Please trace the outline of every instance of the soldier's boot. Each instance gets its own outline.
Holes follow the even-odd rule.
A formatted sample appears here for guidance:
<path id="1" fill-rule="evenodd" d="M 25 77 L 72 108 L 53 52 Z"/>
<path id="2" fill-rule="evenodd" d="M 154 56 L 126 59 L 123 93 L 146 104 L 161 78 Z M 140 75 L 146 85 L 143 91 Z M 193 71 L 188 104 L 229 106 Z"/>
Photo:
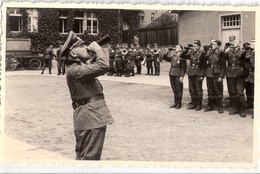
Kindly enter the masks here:
<path id="1" fill-rule="evenodd" d="M 135 73 L 133 68 L 132 72 L 132 76 L 135 76 Z"/>
<path id="2" fill-rule="evenodd" d="M 247 105 L 246 109 L 253 109 L 253 98 L 252 97 L 248 97 L 247 100 Z"/>
<path id="3" fill-rule="evenodd" d="M 160 68 L 158 68 L 157 71 L 157 75 L 160 76 Z"/>
<path id="4" fill-rule="evenodd" d="M 49 74 L 51 74 L 51 69 L 49 69 Z"/>
<path id="5" fill-rule="evenodd" d="M 244 118 L 245 116 L 246 118 L 245 107 L 245 103 L 242 101 L 237 102 L 240 104 L 238 105 L 240 109 L 240 114 L 239 112 L 240 117 Z"/>
<path id="6" fill-rule="evenodd" d="M 158 72 L 157 68 L 154 69 L 155 71 L 154 75 L 157 75 L 157 70 Z"/>
<path id="7" fill-rule="evenodd" d="M 208 99 L 208 105 L 206 109 L 203 111 L 206 112 L 213 111 L 214 109 L 213 99 Z"/>
<path id="8" fill-rule="evenodd" d="M 129 77 L 130 72 L 129 71 L 127 68 L 126 71 L 125 77 Z"/>
<path id="9" fill-rule="evenodd" d="M 169 107 L 171 108 L 175 108 L 176 107 L 178 103 L 177 104 L 177 99 L 178 98 L 174 97 L 174 104 Z"/>
<path id="10" fill-rule="evenodd" d="M 197 105 L 197 100 L 193 98 L 192 99 L 193 103 L 192 101 L 193 104 L 187 108 L 188 110 L 195 109 L 196 109 Z"/>
<path id="11" fill-rule="evenodd" d="M 235 115 L 240 113 L 239 108 L 238 104 L 239 106 L 239 104 L 237 100 L 238 99 L 234 99 L 230 100 L 232 101 L 231 105 L 232 103 L 232 109 L 229 113 L 229 115 Z"/>
<path id="12" fill-rule="evenodd" d="M 65 75 L 65 68 L 62 68 L 62 75 Z"/>
<path id="13" fill-rule="evenodd" d="M 217 98 L 218 111 L 219 114 L 222 114 L 224 112 L 223 109 L 222 102 L 222 98 L 218 99 Z"/>
<path id="14" fill-rule="evenodd" d="M 198 98 L 197 102 L 197 106 L 195 110 L 196 111 L 200 111 L 202 108 L 202 98 Z"/>
<path id="15" fill-rule="evenodd" d="M 153 68 L 151 68 L 151 75 L 153 75 Z"/>
<path id="16" fill-rule="evenodd" d="M 176 105 L 175 109 L 180 109 L 182 105 L 182 100 L 183 99 L 179 98 L 177 100 L 177 107 Z"/>
<path id="17" fill-rule="evenodd" d="M 60 75 L 61 73 L 61 68 L 58 68 L 58 74 L 56 75 Z"/>
<path id="18" fill-rule="evenodd" d="M 147 68 L 147 74 L 144 75 L 150 75 L 150 68 Z"/>

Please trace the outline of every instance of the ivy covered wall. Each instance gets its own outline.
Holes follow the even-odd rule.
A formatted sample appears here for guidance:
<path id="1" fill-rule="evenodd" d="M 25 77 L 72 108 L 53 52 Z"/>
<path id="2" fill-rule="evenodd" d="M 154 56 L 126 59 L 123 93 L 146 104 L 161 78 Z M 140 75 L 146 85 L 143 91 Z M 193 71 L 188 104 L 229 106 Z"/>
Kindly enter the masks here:
<path id="1" fill-rule="evenodd" d="M 108 33 L 112 39 L 111 43 L 123 43 L 121 42 L 132 43 L 133 41 L 133 36 L 138 34 L 138 27 L 139 21 L 138 10 L 129 10 L 107 9 L 62 9 L 38 8 L 38 32 L 28 32 L 27 28 L 28 20 L 28 14 L 26 9 L 21 9 L 22 13 L 22 31 L 18 33 L 10 32 L 10 20 L 7 14 L 7 28 L 6 32 L 7 38 L 31 38 L 32 49 L 37 50 L 37 49 L 41 52 L 51 44 L 58 47 L 58 42 L 60 41 L 64 42 L 67 38 L 67 34 L 59 34 L 59 17 L 61 11 L 68 11 L 67 22 L 67 30 L 72 32 L 74 23 L 74 12 L 77 11 L 90 12 L 94 12 L 97 14 L 98 24 L 98 28 L 99 32 L 98 35 L 90 35 L 85 32 L 77 35 L 88 43 L 92 41 L 97 40 Z M 128 30 L 124 31 L 122 25 L 122 21 L 126 22 L 129 26 Z"/>

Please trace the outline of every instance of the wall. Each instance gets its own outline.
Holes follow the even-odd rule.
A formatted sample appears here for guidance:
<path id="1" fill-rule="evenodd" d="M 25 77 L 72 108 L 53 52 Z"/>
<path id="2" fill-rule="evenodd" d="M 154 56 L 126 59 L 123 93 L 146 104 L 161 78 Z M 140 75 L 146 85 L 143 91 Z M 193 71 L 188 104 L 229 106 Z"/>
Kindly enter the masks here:
<path id="1" fill-rule="evenodd" d="M 222 14 L 237 13 L 241 13 L 241 12 L 227 11 L 184 11 L 183 13 L 179 14 L 179 21 L 178 19 L 179 27 L 179 44 L 186 45 L 193 42 L 193 40 L 198 39 L 201 41 L 202 45 L 207 44 L 208 44 L 211 39 L 220 39 L 221 41 L 220 30 L 220 15 Z M 242 25 L 242 42 L 247 41 L 251 41 L 255 36 L 255 13 L 253 12 L 242 12 L 242 17 L 241 15 Z"/>

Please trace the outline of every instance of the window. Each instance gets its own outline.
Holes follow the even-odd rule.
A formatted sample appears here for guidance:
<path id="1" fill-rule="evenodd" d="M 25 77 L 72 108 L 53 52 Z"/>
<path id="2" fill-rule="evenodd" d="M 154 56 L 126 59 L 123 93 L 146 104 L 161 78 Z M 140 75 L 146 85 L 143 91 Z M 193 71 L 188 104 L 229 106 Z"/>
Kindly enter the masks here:
<path id="1" fill-rule="evenodd" d="M 151 21 L 154 21 L 154 17 L 155 13 L 151 13 Z"/>
<path id="2" fill-rule="evenodd" d="M 237 28 L 241 26 L 241 19 L 240 15 L 232 15 L 228 16 L 223 16 L 222 19 L 222 28 Z"/>
<path id="3" fill-rule="evenodd" d="M 89 34 L 97 34 L 98 32 L 98 22 L 96 13 L 89 12 L 91 13 L 87 13 L 87 30 Z"/>
<path id="4" fill-rule="evenodd" d="M 10 24 L 9 28 L 10 26 L 10 31 L 15 32 L 21 32 L 22 30 L 22 16 L 21 11 L 20 9 L 10 8 L 9 11 L 9 18 Z"/>
<path id="5" fill-rule="evenodd" d="M 27 28 L 29 32 L 37 32 L 38 30 L 38 11 L 35 9 L 29 9 L 28 11 L 27 9 L 28 17 L 28 24 Z"/>
<path id="6" fill-rule="evenodd" d="M 60 12 L 59 23 L 59 32 L 63 34 L 68 33 L 67 27 L 68 28 L 67 26 L 68 24 L 67 25 L 67 20 L 68 12 L 64 11 L 62 11 Z"/>
<path id="7" fill-rule="evenodd" d="M 84 14 L 84 12 L 75 12 L 74 22 L 73 31 L 78 34 L 82 34 L 84 30 L 83 29 Z"/>
<path id="8" fill-rule="evenodd" d="M 141 12 L 140 15 L 140 20 L 143 21 L 144 21 L 144 12 Z"/>

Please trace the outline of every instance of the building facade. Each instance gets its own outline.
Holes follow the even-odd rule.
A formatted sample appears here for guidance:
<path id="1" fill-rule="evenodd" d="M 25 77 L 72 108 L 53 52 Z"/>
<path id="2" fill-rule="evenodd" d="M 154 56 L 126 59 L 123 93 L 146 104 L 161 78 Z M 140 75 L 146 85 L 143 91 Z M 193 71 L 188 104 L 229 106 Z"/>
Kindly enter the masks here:
<path id="1" fill-rule="evenodd" d="M 217 39 L 222 41 L 222 48 L 224 45 L 224 43 L 237 39 L 241 40 L 242 43 L 247 42 L 251 42 L 252 39 L 255 39 L 255 12 L 247 11 L 178 11 L 179 37 L 179 44 L 186 45 L 193 42 L 193 40 L 198 39 L 200 40 L 202 44 L 209 44 L 211 39 Z"/>
<path id="2" fill-rule="evenodd" d="M 166 10 L 143 10 L 141 11 L 140 11 L 139 15 L 140 19 L 139 17 L 140 24 L 139 22 L 139 28 L 143 28 L 145 27 L 154 21 L 162 15 L 165 11 Z"/>
<path id="3" fill-rule="evenodd" d="M 53 45 L 57 45 L 59 41 L 65 41 L 69 31 L 73 31 L 81 38 L 88 42 L 94 41 L 107 34 L 111 35 L 112 43 L 125 42 L 129 43 L 132 42 L 133 38 L 138 32 L 139 20 L 138 20 L 140 10 L 128 10 L 106 9 L 62 9 L 56 8 L 52 9 L 48 8 L 7 8 L 6 34 L 7 38 L 27 38 L 31 39 L 32 47 L 37 47 L 43 50 L 51 44 Z"/>

